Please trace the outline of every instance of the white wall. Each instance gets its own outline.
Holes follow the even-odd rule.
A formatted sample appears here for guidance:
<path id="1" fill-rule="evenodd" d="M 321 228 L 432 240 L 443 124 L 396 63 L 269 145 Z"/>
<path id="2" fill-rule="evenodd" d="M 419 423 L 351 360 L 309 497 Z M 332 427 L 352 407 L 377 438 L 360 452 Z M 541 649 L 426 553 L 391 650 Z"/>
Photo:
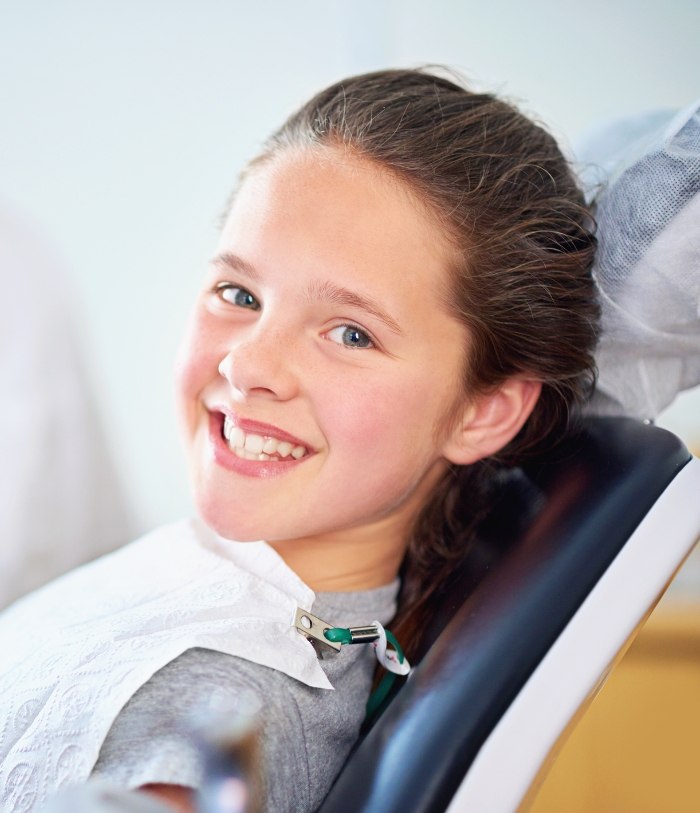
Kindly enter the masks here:
<path id="1" fill-rule="evenodd" d="M 73 274 L 84 311 L 83 339 L 113 444 L 144 528 L 189 512 L 190 507 L 170 396 L 171 368 L 181 325 L 215 239 L 215 222 L 239 169 L 268 131 L 310 93 L 346 74 L 379 67 L 437 62 L 455 65 L 480 85 L 523 99 L 567 141 L 596 119 L 657 107 L 680 106 L 700 95 L 700 4 L 696 0 L 656 3 L 640 0 L 459 2 L 406 0 L 289 1 L 175 0 L 24 0 L 0 5 L 0 195 L 42 225 L 57 244 Z M 698 397 L 680 420 L 682 429 L 698 437 Z"/>

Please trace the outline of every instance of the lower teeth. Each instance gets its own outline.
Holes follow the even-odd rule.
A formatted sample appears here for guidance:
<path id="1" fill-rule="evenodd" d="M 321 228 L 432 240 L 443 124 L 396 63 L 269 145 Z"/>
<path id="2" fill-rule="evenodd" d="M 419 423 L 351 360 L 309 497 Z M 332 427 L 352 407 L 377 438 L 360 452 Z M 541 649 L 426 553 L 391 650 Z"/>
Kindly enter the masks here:
<path id="1" fill-rule="evenodd" d="M 249 452 L 242 448 L 234 447 L 232 450 L 237 457 L 247 460 L 253 460 L 262 462 L 272 460 L 280 460 L 280 458 L 263 453 L 256 454 Z"/>

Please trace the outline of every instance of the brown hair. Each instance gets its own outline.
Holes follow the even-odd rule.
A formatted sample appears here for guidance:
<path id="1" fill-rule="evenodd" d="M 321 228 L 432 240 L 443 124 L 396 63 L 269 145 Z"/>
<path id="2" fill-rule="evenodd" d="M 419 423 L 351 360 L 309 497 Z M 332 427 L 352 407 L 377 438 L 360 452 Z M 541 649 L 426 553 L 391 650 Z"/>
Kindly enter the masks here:
<path id="1" fill-rule="evenodd" d="M 386 70 L 345 79 L 317 94 L 272 135 L 254 166 L 284 149 L 339 145 L 371 161 L 405 182 L 438 218 L 460 258 L 452 274 L 451 308 L 469 330 L 471 346 L 464 372 L 465 393 L 486 392 L 516 374 L 542 381 L 542 393 L 530 417 L 516 438 L 492 460 L 465 467 L 454 466 L 436 489 L 415 524 L 403 565 L 399 612 L 393 626 L 400 640 L 409 641 L 431 594 L 467 550 L 481 509 L 483 491 L 494 466 L 518 464 L 525 455 L 561 437 L 594 382 L 593 350 L 597 333 L 598 308 L 589 271 L 595 247 L 592 222 L 573 175 L 553 137 L 511 105 L 489 94 L 473 92 L 448 79 L 423 70 Z"/>

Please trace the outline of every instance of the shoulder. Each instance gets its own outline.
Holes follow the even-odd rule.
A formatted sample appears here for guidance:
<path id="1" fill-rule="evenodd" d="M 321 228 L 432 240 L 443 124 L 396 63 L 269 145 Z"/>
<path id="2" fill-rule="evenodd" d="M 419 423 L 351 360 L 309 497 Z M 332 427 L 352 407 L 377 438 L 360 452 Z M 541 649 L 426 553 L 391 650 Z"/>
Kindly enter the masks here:
<path id="1" fill-rule="evenodd" d="M 282 813 L 297 813 L 314 810 L 324 797 L 356 738 L 363 717 L 372 671 L 358 647 L 341 653 L 332 661 L 322 662 L 338 684 L 335 692 L 309 687 L 281 672 L 223 653 L 202 649 L 190 649 L 161 669 L 133 695 L 113 724 L 102 747 L 93 775 L 133 788 L 149 785 L 177 785 L 198 788 L 202 778 L 201 753 L 187 730 L 190 722 L 205 709 L 233 708 L 243 692 L 253 692 L 261 701 L 259 728 L 260 761 L 266 787 L 266 810 Z"/>
<path id="2" fill-rule="evenodd" d="M 246 673 L 245 662 L 220 652 L 202 649 L 190 649 L 160 669 L 132 695 L 113 722 L 100 750 L 98 759 L 93 769 L 93 775 L 133 789 L 144 785 L 171 784 L 197 788 L 201 779 L 200 753 L 192 733 L 198 717 L 208 709 L 231 702 L 242 692 L 250 689 L 249 677 Z"/>

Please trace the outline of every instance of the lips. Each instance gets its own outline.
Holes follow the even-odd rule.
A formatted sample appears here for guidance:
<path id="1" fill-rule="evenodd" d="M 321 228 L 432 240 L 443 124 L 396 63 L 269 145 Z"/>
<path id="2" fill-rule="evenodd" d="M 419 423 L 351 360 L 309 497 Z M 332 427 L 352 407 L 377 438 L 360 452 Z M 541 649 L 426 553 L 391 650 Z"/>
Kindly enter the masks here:
<path id="1" fill-rule="evenodd" d="M 229 416 L 225 416 L 223 426 L 223 436 L 232 452 L 241 459 L 262 461 L 277 460 L 283 460 L 290 457 L 297 461 L 309 454 L 308 450 L 304 445 L 276 436 L 280 433 L 271 427 L 266 431 L 258 432 L 246 431 Z"/>
<path id="2" fill-rule="evenodd" d="M 299 439 L 272 425 L 246 419 L 222 409 L 217 408 L 209 412 L 209 440 L 215 462 L 222 467 L 240 474 L 257 478 L 266 478 L 280 475 L 301 464 L 314 455 L 314 449 L 303 444 Z"/>

